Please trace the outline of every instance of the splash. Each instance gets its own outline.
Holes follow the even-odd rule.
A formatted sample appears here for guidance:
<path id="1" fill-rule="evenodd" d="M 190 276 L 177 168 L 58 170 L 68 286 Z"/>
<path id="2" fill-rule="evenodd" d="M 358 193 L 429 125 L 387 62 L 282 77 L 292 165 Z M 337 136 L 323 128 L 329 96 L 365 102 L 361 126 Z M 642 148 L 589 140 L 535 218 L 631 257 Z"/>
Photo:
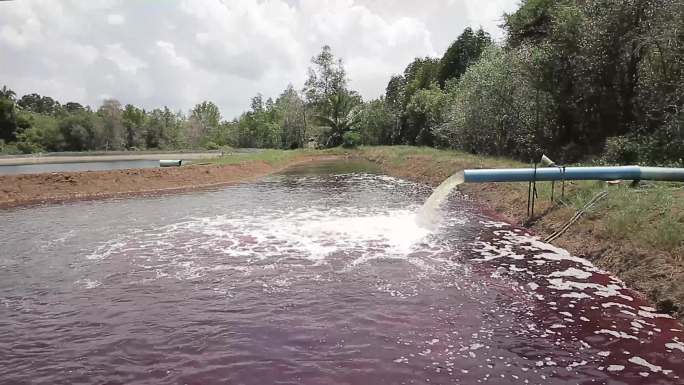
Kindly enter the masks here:
<path id="1" fill-rule="evenodd" d="M 454 174 L 448 178 L 437 187 L 423 205 L 418 212 L 416 222 L 422 227 L 430 229 L 434 229 L 441 221 L 440 206 L 445 202 L 452 190 L 464 182 L 464 174 L 462 171 Z"/>

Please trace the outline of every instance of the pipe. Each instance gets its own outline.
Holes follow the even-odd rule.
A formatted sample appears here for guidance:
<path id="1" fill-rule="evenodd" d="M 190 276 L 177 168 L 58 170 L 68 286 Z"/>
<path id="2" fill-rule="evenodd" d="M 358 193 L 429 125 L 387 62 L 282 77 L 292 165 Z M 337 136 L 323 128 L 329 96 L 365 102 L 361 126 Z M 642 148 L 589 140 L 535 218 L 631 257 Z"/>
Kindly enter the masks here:
<path id="1" fill-rule="evenodd" d="M 535 169 L 531 168 L 509 169 L 490 169 L 464 170 L 464 183 L 502 182 L 544 181 L 565 180 L 618 180 L 622 179 L 631 180 L 684 181 L 684 168 L 641 167 L 637 166 L 619 166 L 615 167 L 571 167 L 561 168 L 555 167 Z"/>
<path id="2" fill-rule="evenodd" d="M 182 160 L 160 160 L 159 163 L 160 163 L 160 167 L 178 167 L 182 165 Z"/>

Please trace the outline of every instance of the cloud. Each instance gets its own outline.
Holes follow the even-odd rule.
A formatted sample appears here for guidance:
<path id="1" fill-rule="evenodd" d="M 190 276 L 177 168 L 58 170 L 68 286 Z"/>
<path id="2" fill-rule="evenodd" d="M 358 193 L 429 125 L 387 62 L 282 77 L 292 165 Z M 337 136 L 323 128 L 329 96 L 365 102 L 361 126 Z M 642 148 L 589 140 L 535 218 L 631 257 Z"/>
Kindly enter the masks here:
<path id="1" fill-rule="evenodd" d="M 125 23 L 125 17 L 120 14 L 110 14 L 107 16 L 107 20 L 108 24 L 113 25 L 121 25 Z"/>
<path id="2" fill-rule="evenodd" d="M 248 107 L 250 97 L 260 92 L 267 96 L 277 96 L 290 82 L 298 88 L 302 86 L 310 60 L 324 44 L 331 45 L 335 54 L 343 58 L 353 87 L 368 99 L 384 94 L 384 87 L 392 74 L 401 72 L 414 57 L 440 55 L 467 25 L 482 26 L 493 32 L 502 13 L 514 7 L 518 0 L 495 0 L 485 3 L 474 0 L 439 0 L 424 2 L 397 0 L 391 2 L 376 0 L 225 0 L 136 2 L 119 0 L 60 1 L 42 0 L 0 1 L 0 69 L 5 83 L 20 94 L 35 92 L 56 97 L 65 102 L 71 100 L 96 106 L 107 96 L 150 109 L 166 105 L 174 109 L 187 110 L 202 100 L 213 100 L 220 106 L 224 117 L 232 118 Z"/>
<path id="3" fill-rule="evenodd" d="M 104 57 L 112 62 L 123 72 L 127 72 L 135 75 L 139 69 L 145 68 L 149 67 L 147 63 L 132 55 L 125 49 L 124 49 L 120 43 L 115 44 L 110 44 L 106 45 L 103 54 Z"/>

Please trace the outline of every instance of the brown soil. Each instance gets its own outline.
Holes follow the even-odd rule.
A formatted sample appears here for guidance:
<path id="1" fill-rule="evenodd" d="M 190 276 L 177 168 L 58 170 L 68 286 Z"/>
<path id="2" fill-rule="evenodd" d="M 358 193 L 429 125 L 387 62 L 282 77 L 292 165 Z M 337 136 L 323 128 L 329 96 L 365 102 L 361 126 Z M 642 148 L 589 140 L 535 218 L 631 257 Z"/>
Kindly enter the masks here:
<path id="1" fill-rule="evenodd" d="M 322 157 L 297 157 L 274 166 L 262 161 L 252 161 L 228 165 L 195 165 L 180 167 L 74 172 L 10 175 L 0 176 L 0 208 L 88 199 L 98 199 L 133 195 L 156 194 L 214 187 L 254 179 L 280 170 L 290 165 L 318 160 Z"/>
<path id="2" fill-rule="evenodd" d="M 600 227 L 605 225 L 600 214 L 583 217 L 566 232 L 552 243 L 591 261 L 597 266 L 611 272 L 620 278 L 632 288 L 642 293 L 654 303 L 659 311 L 674 315 L 684 321 L 684 259 L 674 253 L 654 249 L 625 240 L 617 240 L 606 238 Z M 534 221 L 527 221 L 527 184 L 497 183 L 462 185 L 459 189 L 480 203 L 484 209 L 510 223 L 526 227 L 544 239 L 565 224 L 575 213 L 574 209 L 566 207 L 552 206 L 549 199 L 540 199 L 536 204 Z M 436 162 L 429 156 L 410 156 L 400 165 L 372 154 L 369 159 L 380 164 L 385 172 L 391 175 L 435 186 L 454 173 L 472 165 L 459 165 L 458 161 Z M 570 182 L 569 189 L 574 188 Z"/>

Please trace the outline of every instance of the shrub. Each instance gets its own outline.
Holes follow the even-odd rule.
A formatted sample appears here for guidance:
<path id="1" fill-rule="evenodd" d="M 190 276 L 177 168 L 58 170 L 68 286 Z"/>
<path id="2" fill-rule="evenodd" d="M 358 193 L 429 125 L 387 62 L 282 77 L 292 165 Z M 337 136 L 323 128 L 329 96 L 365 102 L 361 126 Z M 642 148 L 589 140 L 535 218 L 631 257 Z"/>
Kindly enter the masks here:
<path id="1" fill-rule="evenodd" d="M 607 138 L 605 147 L 604 158 L 608 163 L 631 164 L 639 163 L 640 159 L 639 152 L 640 154 L 639 144 L 632 138 L 625 136 L 618 136 L 618 137 Z"/>
<path id="2" fill-rule="evenodd" d="M 22 151 L 18 149 L 15 143 L 11 143 L 7 144 L 1 139 L 0 140 L 0 154 L 11 155 L 17 155 L 22 153 Z"/>
<path id="3" fill-rule="evenodd" d="M 349 131 L 343 134 L 343 141 L 342 146 L 345 148 L 354 148 L 361 144 L 361 135 L 357 132 L 353 131 Z"/>
<path id="4" fill-rule="evenodd" d="M 34 142 L 27 142 L 21 141 L 16 143 L 16 146 L 18 150 L 25 154 L 26 154 L 36 153 L 41 152 L 45 150 L 38 144 Z"/>

